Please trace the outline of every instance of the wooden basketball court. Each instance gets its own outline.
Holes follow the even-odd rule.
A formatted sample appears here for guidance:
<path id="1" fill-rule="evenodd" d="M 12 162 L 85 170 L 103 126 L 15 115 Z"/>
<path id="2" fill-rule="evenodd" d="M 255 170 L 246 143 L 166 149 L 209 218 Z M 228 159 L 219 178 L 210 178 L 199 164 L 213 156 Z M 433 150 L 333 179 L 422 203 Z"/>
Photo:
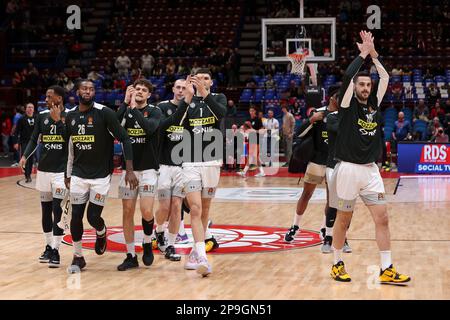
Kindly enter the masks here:
<path id="1" fill-rule="evenodd" d="M 426 188 L 431 188 L 432 197 L 428 197 L 422 186 L 415 187 L 413 182 L 404 183 L 409 190 L 399 184 L 399 192 L 411 198 L 399 199 L 393 194 L 398 179 L 385 179 L 386 192 L 391 200 L 389 210 L 393 257 L 394 264 L 401 272 L 409 274 L 413 279 L 407 287 L 381 286 L 374 283 L 378 271 L 379 255 L 374 236 L 374 226 L 368 211 L 362 204 L 358 202 L 348 237 L 354 253 L 344 255 L 347 270 L 352 277 L 352 283 L 335 283 L 328 274 L 332 263 L 332 254 L 325 255 L 320 252 L 320 245 L 305 248 L 261 253 L 217 254 L 208 256 L 213 266 L 213 275 L 203 279 L 196 272 L 183 270 L 184 256 L 181 262 L 170 262 L 158 253 L 151 268 L 143 267 L 140 259 L 141 268 L 122 272 L 116 271 L 116 267 L 124 258 L 125 254 L 108 252 L 98 257 L 93 250 L 84 250 L 88 268 L 79 275 L 67 275 L 66 268 L 72 257 L 72 247 L 63 244 L 60 249 L 62 266 L 58 269 L 49 269 L 46 264 L 40 264 L 37 259 L 45 247 L 41 227 L 41 210 L 37 191 L 24 188 L 15 183 L 23 177 L 18 175 L 0 178 L 0 244 L 0 299 L 245 299 L 390 299 L 450 299 L 450 214 L 449 179 L 440 184 L 427 184 Z M 292 222 L 295 203 L 265 201 L 214 201 L 211 211 L 214 224 L 227 225 L 289 227 Z M 231 176 L 221 177 L 220 188 L 270 187 L 296 187 L 298 178 L 292 177 L 243 178 Z M 302 221 L 302 228 L 318 231 L 322 220 L 324 202 L 312 201 Z M 103 214 L 108 226 L 121 226 L 121 200 L 109 198 Z M 140 215 L 136 214 L 136 224 L 140 223 Z M 85 229 L 91 228 L 85 219 Z"/>

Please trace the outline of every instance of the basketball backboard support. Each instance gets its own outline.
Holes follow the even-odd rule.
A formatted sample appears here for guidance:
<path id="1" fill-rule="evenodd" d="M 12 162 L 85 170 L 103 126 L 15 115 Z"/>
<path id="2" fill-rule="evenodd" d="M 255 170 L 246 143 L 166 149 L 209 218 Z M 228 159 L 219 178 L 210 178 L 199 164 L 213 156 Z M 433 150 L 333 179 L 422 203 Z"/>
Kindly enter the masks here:
<path id="1" fill-rule="evenodd" d="M 307 48 L 311 54 L 306 59 L 307 62 L 319 62 L 334 61 L 336 57 L 335 49 L 336 37 L 336 22 L 334 17 L 322 17 L 318 18 L 276 18 L 262 19 L 262 57 L 264 62 L 289 62 L 287 55 L 296 52 L 301 48 Z"/>

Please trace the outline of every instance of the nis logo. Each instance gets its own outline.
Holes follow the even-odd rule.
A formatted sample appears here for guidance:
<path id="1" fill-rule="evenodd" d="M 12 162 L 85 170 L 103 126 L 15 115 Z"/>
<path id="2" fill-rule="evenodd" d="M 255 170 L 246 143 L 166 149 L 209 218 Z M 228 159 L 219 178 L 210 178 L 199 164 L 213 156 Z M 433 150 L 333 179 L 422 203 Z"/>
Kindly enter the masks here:
<path id="1" fill-rule="evenodd" d="M 421 162 L 426 163 L 441 163 L 450 164 L 449 149 L 446 145 L 438 145 L 440 144 L 433 145 L 429 144 L 431 145 L 427 145 L 423 146 L 422 151 L 421 158 Z"/>

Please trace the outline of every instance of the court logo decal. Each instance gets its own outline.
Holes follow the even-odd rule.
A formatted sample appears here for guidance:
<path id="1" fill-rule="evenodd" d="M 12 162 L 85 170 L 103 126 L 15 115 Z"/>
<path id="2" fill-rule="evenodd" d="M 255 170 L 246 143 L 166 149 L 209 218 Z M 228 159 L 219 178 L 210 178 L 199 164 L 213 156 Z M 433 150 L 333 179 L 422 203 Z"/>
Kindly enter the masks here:
<path id="1" fill-rule="evenodd" d="M 231 201 L 229 202 L 255 201 L 257 202 L 264 201 L 283 203 L 296 203 L 302 194 L 303 188 L 277 187 L 246 187 L 244 188 L 217 188 L 214 201 L 223 202 Z M 326 188 L 316 188 L 310 201 L 322 201 L 326 200 Z"/>
<path id="2" fill-rule="evenodd" d="M 209 229 L 221 247 L 209 253 L 214 254 L 223 254 L 246 253 L 270 252 L 304 248 L 322 244 L 318 232 L 307 230 L 300 230 L 292 243 L 285 243 L 284 236 L 287 230 L 286 228 L 258 226 L 218 225 L 214 225 Z M 126 253 L 126 247 L 122 227 L 109 227 L 107 231 L 107 251 L 114 252 Z M 84 230 L 83 241 L 83 248 L 87 249 L 94 250 L 96 238 L 95 229 Z M 191 232 L 190 226 L 184 226 L 190 242 L 186 244 L 175 244 L 178 254 L 189 254 L 192 246 L 193 238 Z M 135 226 L 135 243 L 137 252 L 142 252 L 142 247 L 143 232 L 141 226 Z M 70 235 L 66 235 L 63 239 L 64 244 L 72 245 L 72 239 Z"/>

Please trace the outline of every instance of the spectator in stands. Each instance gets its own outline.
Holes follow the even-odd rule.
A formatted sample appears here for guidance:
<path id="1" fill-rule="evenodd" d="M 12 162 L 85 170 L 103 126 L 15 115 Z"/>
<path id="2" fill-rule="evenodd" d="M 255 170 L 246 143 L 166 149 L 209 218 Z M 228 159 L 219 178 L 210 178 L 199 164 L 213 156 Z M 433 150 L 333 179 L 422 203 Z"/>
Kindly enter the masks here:
<path id="1" fill-rule="evenodd" d="M 288 166 L 289 161 L 292 153 L 292 149 L 293 137 L 295 126 L 295 120 L 294 116 L 290 113 L 288 111 L 287 107 L 283 105 L 282 110 L 283 114 L 282 125 L 282 135 L 283 147 L 285 154 L 286 158 L 286 162 L 285 167 Z"/>
<path id="2" fill-rule="evenodd" d="M 271 74 L 270 73 L 267 77 L 267 79 L 265 83 L 266 90 L 267 89 L 274 89 L 276 88 L 276 84 L 274 80 L 273 79 Z"/>
<path id="3" fill-rule="evenodd" d="M 420 120 L 429 121 L 429 112 L 428 108 L 425 104 L 424 100 L 422 99 L 420 99 L 414 111 L 414 121 L 420 119 Z"/>
<path id="4" fill-rule="evenodd" d="M 394 96 L 396 100 L 400 100 L 403 90 L 403 86 L 401 82 L 397 81 L 392 86 L 392 93 Z"/>
<path id="5" fill-rule="evenodd" d="M 146 49 L 145 48 L 144 53 L 141 57 L 141 67 L 143 74 L 146 78 L 150 77 L 151 74 L 155 64 L 155 59 L 150 53 L 148 49 Z"/>
<path id="6" fill-rule="evenodd" d="M 227 106 L 228 106 L 226 114 L 227 118 L 228 117 L 234 118 L 236 116 L 237 110 L 234 101 L 230 99 L 228 102 Z"/>
<path id="7" fill-rule="evenodd" d="M 132 66 L 130 74 L 133 84 L 137 79 L 142 77 L 142 76 L 139 63 L 136 61 Z"/>
<path id="8" fill-rule="evenodd" d="M 398 119 L 395 123 L 395 129 L 392 133 L 392 137 L 395 142 L 402 141 L 407 139 L 411 139 L 411 135 L 412 129 L 410 122 L 404 118 L 404 113 L 399 111 L 398 115 Z"/>
<path id="9" fill-rule="evenodd" d="M 0 110 L 0 123 L 1 127 L 2 147 L 2 153 L 3 151 L 2 157 L 8 157 L 9 155 L 9 142 L 11 134 L 12 127 L 12 123 L 6 112 Z"/>
<path id="10" fill-rule="evenodd" d="M 448 135 L 444 133 L 444 131 L 442 127 L 439 127 L 436 131 L 434 135 L 432 137 L 430 141 L 432 142 L 441 143 L 448 143 L 449 141 L 449 137 Z"/>
<path id="11" fill-rule="evenodd" d="M 14 74 L 12 80 L 12 86 L 15 87 L 21 87 L 23 83 L 23 79 L 22 75 L 18 72 L 14 72 Z"/>
<path id="12" fill-rule="evenodd" d="M 262 68 L 260 63 L 256 63 L 254 66 L 253 71 L 253 75 L 261 77 L 263 77 L 265 73 L 263 68 Z"/>
<path id="13" fill-rule="evenodd" d="M 428 95 L 428 99 L 431 104 L 433 104 L 437 101 L 436 100 L 440 98 L 440 92 L 438 88 L 436 87 L 434 83 L 431 83 L 428 88 L 429 90 Z"/>
<path id="14" fill-rule="evenodd" d="M 440 122 L 438 117 L 436 117 L 429 123 L 428 128 L 428 136 L 433 137 L 431 136 L 435 136 L 439 128 L 443 126 L 442 125 Z"/>
<path id="15" fill-rule="evenodd" d="M 433 80 L 434 76 L 431 72 L 429 67 L 428 69 L 427 67 L 425 75 L 423 77 L 424 80 L 431 79 L 429 80 Z"/>
<path id="16" fill-rule="evenodd" d="M 72 108 L 76 107 L 76 100 L 74 96 L 69 96 L 67 103 L 65 105 L 65 109 L 68 110 L 72 109 Z"/>
<path id="17" fill-rule="evenodd" d="M 177 62 L 176 71 L 175 73 L 180 76 L 187 76 L 190 72 L 190 70 L 186 63 L 184 59 L 179 58 Z"/>
<path id="18" fill-rule="evenodd" d="M 450 114 L 450 98 L 446 100 L 445 109 L 444 109 L 446 114 Z"/>
<path id="19" fill-rule="evenodd" d="M 72 65 L 72 66 L 66 73 L 67 77 L 70 79 L 74 80 L 80 78 L 81 74 L 81 70 L 79 69 L 74 65 Z"/>
<path id="20" fill-rule="evenodd" d="M 400 65 L 397 65 L 397 66 L 393 68 L 391 72 L 392 76 L 401 76 L 403 73 L 403 71 Z"/>
<path id="21" fill-rule="evenodd" d="M 432 119 L 436 117 L 440 118 L 439 119 L 439 121 L 443 122 L 445 117 L 445 111 L 441 106 L 439 101 L 436 101 L 434 107 L 433 106 L 430 112 L 430 116 Z"/>
<path id="22" fill-rule="evenodd" d="M 196 73 L 200 68 L 197 62 L 198 61 L 194 61 L 193 65 L 192 66 L 191 71 L 193 74 L 197 74 Z"/>
<path id="23" fill-rule="evenodd" d="M 126 55 L 124 50 L 122 50 L 120 56 L 118 57 L 117 58 L 115 62 L 115 66 L 118 71 L 119 76 L 127 77 L 128 75 L 128 70 L 131 66 L 131 62 L 130 58 Z"/>
<path id="24" fill-rule="evenodd" d="M 166 66 L 166 73 L 169 74 L 175 74 L 176 69 L 176 65 L 173 59 L 170 59 L 167 65 Z"/>
<path id="25" fill-rule="evenodd" d="M 69 53 L 69 57 L 72 59 L 76 59 L 76 60 L 80 59 L 82 50 L 83 50 L 81 45 L 77 39 L 71 46 L 70 49 Z"/>
<path id="26" fill-rule="evenodd" d="M 110 66 L 107 65 L 105 68 L 105 72 L 103 76 L 102 84 L 102 88 L 106 91 L 110 91 L 113 89 L 114 85 L 114 81 L 112 71 L 110 67 Z"/>
<path id="27" fill-rule="evenodd" d="M 153 70 L 153 76 L 160 76 L 164 74 L 165 72 L 166 67 L 162 59 L 159 59 L 158 62 Z"/>

